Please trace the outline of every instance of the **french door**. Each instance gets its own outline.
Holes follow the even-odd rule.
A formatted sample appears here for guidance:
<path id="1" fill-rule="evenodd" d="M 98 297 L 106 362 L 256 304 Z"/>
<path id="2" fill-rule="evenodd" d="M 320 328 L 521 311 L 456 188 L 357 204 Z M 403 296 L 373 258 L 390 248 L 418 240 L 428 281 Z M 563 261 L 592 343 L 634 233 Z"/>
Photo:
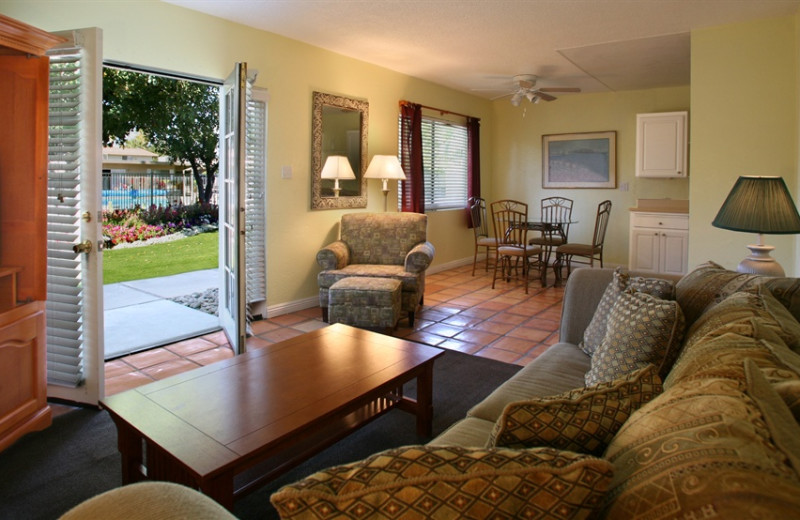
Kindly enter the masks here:
<path id="1" fill-rule="evenodd" d="M 50 92 L 48 157 L 47 290 L 47 363 L 48 397 L 96 405 L 104 394 L 103 296 L 102 273 L 101 192 L 102 65 L 101 29 L 92 28 L 57 33 L 69 39 L 67 43 L 48 52 L 50 59 Z"/>
<path id="2" fill-rule="evenodd" d="M 245 223 L 245 191 L 246 117 L 248 98 L 247 68 L 245 63 L 237 63 L 233 71 L 223 84 L 220 96 L 220 136 L 218 189 L 219 193 L 219 260 L 220 280 L 218 310 L 220 323 L 236 355 L 245 352 L 246 336 Z"/>

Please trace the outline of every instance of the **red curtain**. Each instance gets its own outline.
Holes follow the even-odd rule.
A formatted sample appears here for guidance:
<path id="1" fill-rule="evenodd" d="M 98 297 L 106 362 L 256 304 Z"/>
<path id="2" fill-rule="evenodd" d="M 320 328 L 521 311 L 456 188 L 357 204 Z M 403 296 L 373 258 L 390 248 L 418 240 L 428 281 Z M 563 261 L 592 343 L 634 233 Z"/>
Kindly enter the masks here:
<path id="1" fill-rule="evenodd" d="M 467 203 L 474 197 L 480 197 L 480 118 L 467 117 L 468 146 L 468 180 Z M 471 229 L 473 226 L 469 205 L 466 209 L 467 219 L 467 226 Z"/>
<path id="2" fill-rule="evenodd" d="M 405 181 L 401 181 L 401 208 L 403 212 L 409 212 L 424 213 L 424 187 L 421 124 L 422 120 L 421 105 L 407 102 L 402 102 L 401 107 L 401 132 L 400 157 L 401 165 L 407 178 Z"/>

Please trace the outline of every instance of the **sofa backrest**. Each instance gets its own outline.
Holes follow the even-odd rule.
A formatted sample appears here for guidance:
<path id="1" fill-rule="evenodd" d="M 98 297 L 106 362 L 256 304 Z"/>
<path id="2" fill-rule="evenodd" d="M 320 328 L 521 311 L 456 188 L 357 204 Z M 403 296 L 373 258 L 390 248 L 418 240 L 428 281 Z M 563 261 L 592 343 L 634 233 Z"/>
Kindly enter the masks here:
<path id="1" fill-rule="evenodd" d="M 423 214 L 402 212 L 403 213 L 357 213 L 343 215 L 341 221 L 341 240 L 346 243 L 350 251 L 350 263 L 357 264 L 403 265 L 406 255 L 414 246 L 427 240 L 427 216 Z"/>

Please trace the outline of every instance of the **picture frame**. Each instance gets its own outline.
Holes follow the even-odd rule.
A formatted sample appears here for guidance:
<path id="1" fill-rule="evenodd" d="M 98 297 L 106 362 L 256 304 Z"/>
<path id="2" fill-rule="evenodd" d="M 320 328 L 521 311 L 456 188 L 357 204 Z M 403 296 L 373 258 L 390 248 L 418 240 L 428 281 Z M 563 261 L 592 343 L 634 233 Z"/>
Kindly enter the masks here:
<path id="1" fill-rule="evenodd" d="M 616 131 L 610 131 L 542 135 L 542 188 L 581 188 L 612 189 L 616 188 Z"/>

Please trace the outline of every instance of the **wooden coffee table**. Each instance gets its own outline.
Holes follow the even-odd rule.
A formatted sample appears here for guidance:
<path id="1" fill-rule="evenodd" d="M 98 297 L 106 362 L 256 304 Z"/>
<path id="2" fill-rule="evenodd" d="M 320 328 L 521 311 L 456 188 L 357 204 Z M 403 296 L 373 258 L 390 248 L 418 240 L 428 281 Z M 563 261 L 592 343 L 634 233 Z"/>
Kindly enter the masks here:
<path id="1" fill-rule="evenodd" d="M 166 480 L 197 488 L 231 510 L 235 499 L 285 472 L 385 412 L 397 407 L 416 415 L 417 434 L 430 437 L 432 424 L 432 373 L 434 360 L 444 352 L 439 349 L 345 325 L 336 324 L 254 351 L 108 397 L 100 403 L 110 414 L 118 429 L 118 447 L 122 457 L 122 479 L 125 484 L 143 480 Z M 417 378 L 416 400 L 403 395 L 402 385 Z"/>

